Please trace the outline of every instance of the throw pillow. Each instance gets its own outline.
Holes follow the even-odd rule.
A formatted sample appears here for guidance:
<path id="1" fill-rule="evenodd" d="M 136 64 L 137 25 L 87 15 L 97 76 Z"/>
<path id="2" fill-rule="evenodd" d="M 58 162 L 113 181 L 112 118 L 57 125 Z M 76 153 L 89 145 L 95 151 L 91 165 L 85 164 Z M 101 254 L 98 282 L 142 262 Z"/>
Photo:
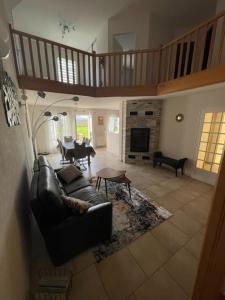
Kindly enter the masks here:
<path id="1" fill-rule="evenodd" d="M 78 168 L 71 164 L 71 165 L 68 166 L 64 168 L 59 171 L 58 171 L 57 175 L 62 179 L 68 184 L 74 180 L 82 175 L 82 173 Z"/>
<path id="2" fill-rule="evenodd" d="M 77 212 L 78 210 L 80 214 L 82 214 L 88 210 L 92 205 L 89 203 L 85 201 L 75 198 L 66 196 L 62 196 L 62 198 L 66 206 L 70 208 L 75 209 Z"/>

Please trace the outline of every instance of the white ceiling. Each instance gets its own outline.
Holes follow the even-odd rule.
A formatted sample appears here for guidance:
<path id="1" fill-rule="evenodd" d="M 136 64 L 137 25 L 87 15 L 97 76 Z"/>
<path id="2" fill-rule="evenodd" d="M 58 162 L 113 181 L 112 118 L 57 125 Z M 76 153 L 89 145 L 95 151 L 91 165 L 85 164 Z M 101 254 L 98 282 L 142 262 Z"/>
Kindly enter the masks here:
<path id="1" fill-rule="evenodd" d="M 192 26 L 207 18 L 215 12 L 216 0 L 126 0 L 38 0 L 22 0 L 14 9 L 13 14 L 14 24 L 15 28 L 27 32 L 82 49 L 88 50 L 91 44 L 95 39 L 107 19 L 115 15 L 129 6 L 138 6 L 148 10 L 151 15 L 158 18 L 163 25 L 167 24 L 172 27 Z M 62 40 L 61 30 L 59 23 L 59 19 L 63 19 L 70 23 L 75 24 L 77 30 L 69 34 Z M 21 0 L 9 0 L 14 4 Z"/>
<path id="2" fill-rule="evenodd" d="M 16 29 L 37 35 L 82 49 L 87 50 L 98 34 L 105 21 L 134 0 L 52 0 L 22 0 L 14 9 L 13 13 L 14 25 Z M 73 24 L 77 27 L 76 31 L 69 34 L 62 40 L 61 29 L 58 22 L 63 19 L 67 22 Z"/>

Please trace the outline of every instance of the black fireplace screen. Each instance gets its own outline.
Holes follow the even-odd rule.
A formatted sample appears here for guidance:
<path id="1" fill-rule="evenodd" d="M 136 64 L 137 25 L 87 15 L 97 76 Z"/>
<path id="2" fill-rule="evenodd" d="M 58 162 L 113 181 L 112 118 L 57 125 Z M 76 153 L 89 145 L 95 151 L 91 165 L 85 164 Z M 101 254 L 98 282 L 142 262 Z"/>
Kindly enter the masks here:
<path id="1" fill-rule="evenodd" d="M 131 130 L 130 151 L 133 152 L 149 152 L 149 146 L 150 132 L 150 128 L 132 128 Z"/>

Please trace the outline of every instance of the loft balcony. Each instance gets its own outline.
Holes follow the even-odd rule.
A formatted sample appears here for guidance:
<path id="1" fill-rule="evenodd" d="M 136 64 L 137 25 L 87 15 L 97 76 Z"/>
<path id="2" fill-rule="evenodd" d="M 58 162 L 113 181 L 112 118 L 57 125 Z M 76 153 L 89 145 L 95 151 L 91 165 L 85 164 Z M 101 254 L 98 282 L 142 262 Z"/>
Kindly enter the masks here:
<path id="1" fill-rule="evenodd" d="M 222 12 L 184 34 L 157 49 L 149 49 L 124 52 L 98 54 L 84 51 L 10 28 L 14 56 L 18 81 L 20 89 L 39 90 L 62 93 L 83 95 L 97 97 L 130 96 L 156 96 L 213 84 L 225 81 L 225 12 Z"/>

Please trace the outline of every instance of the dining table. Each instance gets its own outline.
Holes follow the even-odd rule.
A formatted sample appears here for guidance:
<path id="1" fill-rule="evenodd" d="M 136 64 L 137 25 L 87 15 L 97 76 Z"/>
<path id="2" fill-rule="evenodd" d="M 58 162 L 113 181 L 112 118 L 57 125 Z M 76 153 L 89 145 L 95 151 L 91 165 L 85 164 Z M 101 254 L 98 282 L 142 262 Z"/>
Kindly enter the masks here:
<path id="1" fill-rule="evenodd" d="M 63 142 L 62 145 L 64 149 L 64 155 L 66 159 L 67 160 L 68 160 L 72 163 L 75 156 L 75 146 L 74 142 Z M 94 149 L 91 145 L 81 144 L 78 146 L 83 146 L 82 152 L 88 159 L 88 164 L 90 167 L 91 160 L 90 158 L 95 156 L 96 154 L 95 150 Z"/>

